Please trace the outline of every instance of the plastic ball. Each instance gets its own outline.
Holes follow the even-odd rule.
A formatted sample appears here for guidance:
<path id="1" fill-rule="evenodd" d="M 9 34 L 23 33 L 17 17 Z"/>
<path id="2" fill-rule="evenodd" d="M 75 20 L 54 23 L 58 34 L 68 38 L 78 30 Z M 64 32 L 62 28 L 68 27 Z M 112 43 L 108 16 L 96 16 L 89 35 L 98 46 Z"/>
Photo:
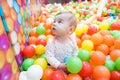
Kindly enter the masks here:
<path id="1" fill-rule="evenodd" d="M 47 62 L 45 58 L 39 58 L 35 60 L 34 64 L 36 64 L 40 66 L 41 66 L 41 67 L 44 71 L 47 67 Z"/>
<path id="2" fill-rule="evenodd" d="M 104 66 L 96 66 L 93 70 L 93 79 L 96 80 L 101 79 L 99 78 L 104 78 L 110 80 L 110 71 Z"/>
<path id="3" fill-rule="evenodd" d="M 92 51 L 92 50 L 94 47 L 94 45 L 92 41 L 90 40 L 84 40 L 81 44 L 81 48 L 85 50 Z"/>
<path id="4" fill-rule="evenodd" d="M 109 54 L 109 47 L 105 44 L 101 44 L 99 45 L 98 45 L 96 50 L 99 51 L 103 52 L 105 55 Z"/>
<path id="5" fill-rule="evenodd" d="M 92 65 L 90 63 L 83 61 L 82 64 L 82 69 L 79 73 L 79 75 L 83 77 L 87 77 L 91 75 L 92 75 L 93 69 L 92 70 Z"/>
<path id="6" fill-rule="evenodd" d="M 83 34 L 81 38 L 82 41 L 86 40 L 90 40 L 90 38 L 91 36 L 87 34 Z"/>
<path id="7" fill-rule="evenodd" d="M 104 66 L 108 68 L 111 73 L 114 69 L 115 71 L 115 63 L 111 60 L 107 59 L 109 60 L 106 60 Z"/>
<path id="8" fill-rule="evenodd" d="M 67 60 L 66 64 L 67 70 L 71 73 L 78 73 L 82 68 L 82 61 L 77 57 L 71 57 Z"/>
<path id="9" fill-rule="evenodd" d="M 119 21 L 117 22 L 113 22 L 110 26 L 110 30 L 120 30 L 120 22 Z"/>
<path id="10" fill-rule="evenodd" d="M 65 76 L 64 76 L 63 72 L 59 71 L 61 70 L 55 70 L 57 71 L 53 71 L 51 75 L 49 80 L 65 80 Z"/>
<path id="11" fill-rule="evenodd" d="M 102 36 L 109 35 L 110 35 L 110 31 L 106 30 L 101 30 L 100 33 Z"/>
<path id="12" fill-rule="evenodd" d="M 110 53 L 110 57 L 114 62 L 119 56 L 120 58 L 120 50 L 116 49 L 114 51 L 113 49 Z"/>
<path id="13" fill-rule="evenodd" d="M 79 24 L 76 28 L 75 32 L 77 36 L 79 36 L 86 32 L 87 32 L 88 26 L 86 25 L 82 26 L 80 25 L 79 27 Z"/>
<path id="14" fill-rule="evenodd" d="M 120 49 L 120 38 L 119 38 L 115 40 L 114 45 L 116 49 Z"/>
<path id="15" fill-rule="evenodd" d="M 21 73 L 20 71 L 19 80 L 27 80 L 27 73 L 26 75 L 27 72 L 26 71 L 22 71 Z"/>
<path id="16" fill-rule="evenodd" d="M 29 67 L 27 71 L 27 76 L 28 80 L 40 80 L 42 78 L 43 72 L 42 68 L 38 65 L 33 65 Z"/>
<path id="17" fill-rule="evenodd" d="M 97 33 L 93 34 L 91 37 L 91 41 L 95 44 L 93 45 L 98 45 L 102 43 L 103 41 L 103 36 L 101 34 Z"/>
<path id="18" fill-rule="evenodd" d="M 46 55 L 44 54 L 43 54 L 39 57 L 42 58 L 46 59 Z"/>
<path id="19" fill-rule="evenodd" d="M 98 26 L 96 25 L 91 24 L 88 28 L 87 34 L 91 35 L 98 32 Z"/>
<path id="20" fill-rule="evenodd" d="M 69 74 L 66 79 L 67 80 L 83 80 L 82 77 L 81 77 L 77 74 Z"/>
<path id="21" fill-rule="evenodd" d="M 114 43 L 114 37 L 111 35 L 104 35 L 103 38 L 103 44 L 106 44 L 108 46 L 112 46 Z"/>
<path id="22" fill-rule="evenodd" d="M 115 70 L 116 71 L 112 71 L 111 74 L 110 80 L 120 80 L 120 72 Z"/>
<path id="23" fill-rule="evenodd" d="M 108 30 L 110 26 L 109 25 L 107 22 L 101 22 L 99 26 L 100 30 Z"/>
<path id="24" fill-rule="evenodd" d="M 89 61 L 90 59 L 90 52 L 86 50 L 79 50 L 78 55 L 79 58 L 83 61 Z"/>
<path id="25" fill-rule="evenodd" d="M 93 53 L 92 51 L 91 57 L 90 55 L 91 60 L 94 65 L 103 65 L 105 63 L 106 57 L 107 56 L 103 55 L 105 54 L 99 51 L 94 51 Z"/>
<path id="26" fill-rule="evenodd" d="M 36 30 L 33 29 L 30 33 L 30 36 L 38 37 L 38 33 L 37 35 Z"/>
<path id="27" fill-rule="evenodd" d="M 31 37 L 29 37 L 28 42 L 30 44 L 36 44 L 37 42 L 37 38 L 33 36 Z"/>
<path id="28" fill-rule="evenodd" d="M 35 50 L 33 46 L 25 46 L 23 50 L 23 55 L 28 58 L 32 58 L 30 57 L 34 56 L 35 52 Z"/>
<path id="29" fill-rule="evenodd" d="M 28 58 L 24 60 L 22 64 L 22 69 L 25 71 L 27 71 L 29 67 L 33 65 L 34 61 L 34 59 L 30 58 Z"/>
<path id="30" fill-rule="evenodd" d="M 50 79 L 50 75 L 51 77 L 54 70 L 52 67 L 47 67 L 44 71 L 43 73 L 42 80 L 49 80 Z"/>
<path id="31" fill-rule="evenodd" d="M 40 27 L 39 25 L 36 29 L 36 33 L 40 35 L 40 34 L 44 34 L 45 32 L 45 28 L 44 27 L 40 25 Z"/>
<path id="32" fill-rule="evenodd" d="M 40 44 L 44 46 L 46 46 L 46 40 L 44 39 L 38 39 L 37 41 L 37 45 Z"/>
<path id="33" fill-rule="evenodd" d="M 45 47 L 42 45 L 37 45 L 35 48 L 36 54 L 42 55 L 41 54 L 45 53 Z"/>
<path id="34" fill-rule="evenodd" d="M 116 39 L 120 37 L 120 32 L 118 30 L 114 30 L 110 32 L 112 36 Z"/>
<path id="35" fill-rule="evenodd" d="M 117 70 L 120 70 L 120 57 L 118 57 L 115 62 L 115 66 Z"/>

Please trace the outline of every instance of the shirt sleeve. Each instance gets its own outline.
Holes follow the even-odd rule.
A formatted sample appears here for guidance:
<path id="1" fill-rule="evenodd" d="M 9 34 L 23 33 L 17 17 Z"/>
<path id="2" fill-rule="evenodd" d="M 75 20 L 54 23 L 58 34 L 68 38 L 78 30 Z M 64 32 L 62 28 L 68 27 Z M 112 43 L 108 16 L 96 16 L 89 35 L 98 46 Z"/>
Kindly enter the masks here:
<path id="1" fill-rule="evenodd" d="M 58 68 L 59 64 L 60 66 L 60 61 L 57 60 L 54 54 L 55 54 L 54 51 L 55 50 L 54 45 L 53 38 L 49 39 L 48 43 L 47 41 L 45 56 L 46 54 L 46 58 L 49 64 L 55 68 Z"/>

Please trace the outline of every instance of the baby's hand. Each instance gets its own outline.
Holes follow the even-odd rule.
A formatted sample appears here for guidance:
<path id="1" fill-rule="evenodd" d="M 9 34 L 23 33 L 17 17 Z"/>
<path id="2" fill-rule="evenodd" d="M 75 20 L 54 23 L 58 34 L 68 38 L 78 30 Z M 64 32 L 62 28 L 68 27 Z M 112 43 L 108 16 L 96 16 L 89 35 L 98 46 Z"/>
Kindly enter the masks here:
<path id="1" fill-rule="evenodd" d="M 61 63 L 58 67 L 58 69 L 60 69 L 64 71 L 66 73 L 68 73 L 65 63 Z"/>

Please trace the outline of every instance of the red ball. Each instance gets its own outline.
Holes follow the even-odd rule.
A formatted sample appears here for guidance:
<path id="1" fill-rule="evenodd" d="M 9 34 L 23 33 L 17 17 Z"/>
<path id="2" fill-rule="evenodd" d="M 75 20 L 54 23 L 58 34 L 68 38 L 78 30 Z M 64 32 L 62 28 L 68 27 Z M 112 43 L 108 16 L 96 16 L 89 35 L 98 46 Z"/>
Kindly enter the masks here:
<path id="1" fill-rule="evenodd" d="M 49 80 L 65 80 L 65 76 L 64 76 L 63 72 L 59 71 L 61 70 L 55 70 L 57 71 L 53 71 L 53 74 L 52 72 L 51 76 Z"/>
<path id="2" fill-rule="evenodd" d="M 23 50 L 23 54 L 26 58 L 30 58 L 35 54 L 35 50 L 33 46 L 25 46 Z"/>
<path id="3" fill-rule="evenodd" d="M 85 61 L 83 61 L 82 64 L 82 69 L 79 73 L 79 75 L 83 77 L 87 77 L 91 75 L 93 71 L 91 64 Z"/>
<path id="4" fill-rule="evenodd" d="M 110 80 L 120 80 L 120 72 L 116 71 L 112 71 L 111 74 Z"/>
<path id="5" fill-rule="evenodd" d="M 88 29 L 87 33 L 90 35 L 91 35 L 98 32 L 98 29 L 97 25 L 95 25 L 91 24 Z"/>
<path id="6" fill-rule="evenodd" d="M 40 45 L 46 46 L 46 40 L 44 39 L 38 39 L 37 42 L 37 44 L 42 44 Z"/>

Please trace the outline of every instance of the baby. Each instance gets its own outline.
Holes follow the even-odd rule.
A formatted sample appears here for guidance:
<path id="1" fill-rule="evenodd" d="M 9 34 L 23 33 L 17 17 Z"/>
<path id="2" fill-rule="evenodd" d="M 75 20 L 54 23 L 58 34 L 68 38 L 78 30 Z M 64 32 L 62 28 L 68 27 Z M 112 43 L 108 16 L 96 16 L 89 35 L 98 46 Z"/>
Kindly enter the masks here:
<path id="1" fill-rule="evenodd" d="M 75 17 L 72 13 L 68 12 L 62 12 L 58 14 L 57 14 L 55 18 L 54 23 L 52 27 L 52 31 L 54 35 L 54 37 L 50 38 L 46 46 L 46 57 L 49 64 L 55 68 L 58 69 L 65 71 L 66 71 L 65 59 L 66 59 L 71 56 L 77 56 L 78 50 L 77 44 L 76 41 L 76 37 L 74 33 L 75 30 L 77 25 L 77 21 Z"/>

